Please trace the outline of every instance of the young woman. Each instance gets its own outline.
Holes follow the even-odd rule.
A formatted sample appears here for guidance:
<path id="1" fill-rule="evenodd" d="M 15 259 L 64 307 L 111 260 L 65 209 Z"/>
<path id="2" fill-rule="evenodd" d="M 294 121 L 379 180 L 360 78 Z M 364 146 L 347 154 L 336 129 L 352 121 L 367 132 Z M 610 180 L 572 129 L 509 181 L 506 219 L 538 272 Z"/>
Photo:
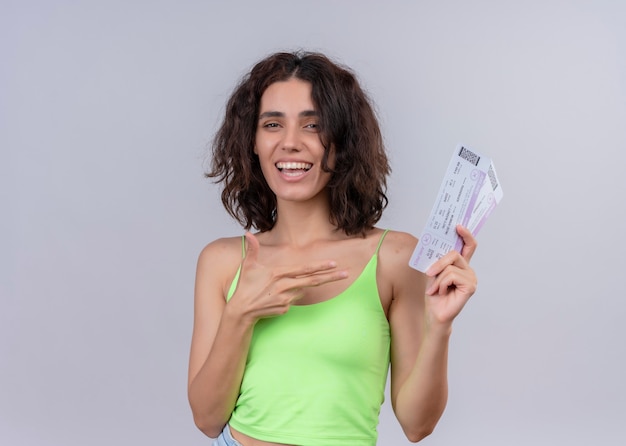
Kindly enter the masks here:
<path id="1" fill-rule="evenodd" d="M 259 62 L 238 86 L 227 104 L 226 116 L 214 142 L 212 170 L 207 174 L 223 185 L 222 204 L 246 229 L 255 228 L 258 233 L 212 241 L 200 254 L 197 269 L 193 332 L 189 369 L 189 398 L 196 425 L 219 445 L 376 445 L 379 412 L 391 363 L 391 403 L 408 440 L 418 441 L 432 432 L 447 402 L 447 361 L 452 322 L 476 289 L 476 276 L 468 264 L 477 244 L 467 229 L 456 227 L 465 244 L 461 253 L 451 252 L 439 260 L 424 275 L 407 265 L 417 240 L 409 234 L 375 228 L 387 201 L 385 190 L 389 167 L 375 113 L 353 74 L 322 55 L 311 53 L 277 53 Z"/>

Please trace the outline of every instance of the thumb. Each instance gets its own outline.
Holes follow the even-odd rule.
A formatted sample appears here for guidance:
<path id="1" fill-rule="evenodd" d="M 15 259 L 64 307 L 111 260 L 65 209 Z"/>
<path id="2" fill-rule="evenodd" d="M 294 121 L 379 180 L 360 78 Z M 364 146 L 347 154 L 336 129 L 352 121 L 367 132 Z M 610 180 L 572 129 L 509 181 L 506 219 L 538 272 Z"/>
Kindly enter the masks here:
<path id="1" fill-rule="evenodd" d="M 256 262 L 258 258 L 258 252 L 260 248 L 260 245 L 258 240 L 251 232 L 247 231 L 245 235 L 248 246 L 247 246 L 245 258 L 247 262 Z"/>
<path id="2" fill-rule="evenodd" d="M 461 225 L 457 225 L 457 232 L 463 240 L 463 246 L 461 251 L 461 255 L 469 262 L 477 248 L 477 244 L 476 240 L 473 235 L 469 229 Z"/>

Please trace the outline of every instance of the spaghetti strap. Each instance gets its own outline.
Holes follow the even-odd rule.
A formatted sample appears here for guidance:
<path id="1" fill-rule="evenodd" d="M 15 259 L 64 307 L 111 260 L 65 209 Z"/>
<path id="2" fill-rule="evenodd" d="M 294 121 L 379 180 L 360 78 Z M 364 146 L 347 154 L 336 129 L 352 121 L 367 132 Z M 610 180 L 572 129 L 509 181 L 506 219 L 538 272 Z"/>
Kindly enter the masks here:
<path id="1" fill-rule="evenodd" d="M 234 293 L 240 277 L 242 267 L 241 262 L 232 281 L 228 292 L 226 297 L 226 301 L 230 300 L 230 299 Z M 245 235 L 243 235 L 242 238 L 242 259 L 245 259 Z"/>
<path id="2" fill-rule="evenodd" d="M 375 253 L 375 255 L 378 255 L 379 250 L 386 235 L 389 231 L 389 229 L 385 229 L 379 240 Z"/>

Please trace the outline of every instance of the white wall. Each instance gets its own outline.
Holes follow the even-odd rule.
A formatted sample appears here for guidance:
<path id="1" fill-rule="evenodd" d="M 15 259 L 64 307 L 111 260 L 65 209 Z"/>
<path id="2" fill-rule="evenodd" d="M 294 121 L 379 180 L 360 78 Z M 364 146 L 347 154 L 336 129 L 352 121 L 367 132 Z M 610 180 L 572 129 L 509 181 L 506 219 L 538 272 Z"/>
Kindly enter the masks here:
<path id="1" fill-rule="evenodd" d="M 453 147 L 460 141 L 494 158 L 506 198 L 482 231 L 474 264 L 480 279 L 479 290 L 456 324 L 451 346 L 449 406 L 439 426 L 424 445 L 619 445 L 626 435 L 624 292 L 626 123 L 626 3 L 617 0 L 573 1 L 313 1 L 37 1 L 1 0 L 0 7 L 0 421 L 1 445 L 200 445 L 208 442 L 194 427 L 186 399 L 186 366 L 192 319 L 192 292 L 196 256 L 203 245 L 217 237 L 242 233 L 221 208 L 217 189 L 202 178 L 202 161 L 226 99 L 238 78 L 258 59 L 275 50 L 304 48 L 323 51 L 354 68 L 378 106 L 394 170 L 390 183 L 391 204 L 380 226 L 420 233 Z M 387 404 L 381 413 L 380 445 L 407 444 Z"/>

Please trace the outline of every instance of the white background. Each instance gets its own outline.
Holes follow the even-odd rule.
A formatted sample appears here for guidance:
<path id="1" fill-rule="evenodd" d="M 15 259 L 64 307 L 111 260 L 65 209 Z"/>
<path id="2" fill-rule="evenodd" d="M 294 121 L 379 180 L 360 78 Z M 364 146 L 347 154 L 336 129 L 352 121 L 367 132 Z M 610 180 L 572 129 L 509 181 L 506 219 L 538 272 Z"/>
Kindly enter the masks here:
<path id="1" fill-rule="evenodd" d="M 456 323 L 450 351 L 450 400 L 439 426 L 423 445 L 622 445 L 626 437 L 625 300 L 626 33 L 625 1 L 311 1 L 55 1 L 1 0 L 0 9 L 0 445 L 206 445 L 208 441 L 194 426 L 186 398 L 186 367 L 192 320 L 192 296 L 196 257 L 203 246 L 215 238 L 243 233 L 222 209 L 217 188 L 202 177 L 204 159 L 227 98 L 238 79 L 259 59 L 276 50 L 318 49 L 354 68 L 377 105 L 393 167 L 389 187 L 390 205 L 380 226 L 420 234 L 453 148 L 461 142 L 495 159 L 505 198 L 479 235 L 480 248 L 473 263 L 480 279 L 479 290 Z M 386 402 L 382 409 L 379 445 L 408 445 Z"/>

